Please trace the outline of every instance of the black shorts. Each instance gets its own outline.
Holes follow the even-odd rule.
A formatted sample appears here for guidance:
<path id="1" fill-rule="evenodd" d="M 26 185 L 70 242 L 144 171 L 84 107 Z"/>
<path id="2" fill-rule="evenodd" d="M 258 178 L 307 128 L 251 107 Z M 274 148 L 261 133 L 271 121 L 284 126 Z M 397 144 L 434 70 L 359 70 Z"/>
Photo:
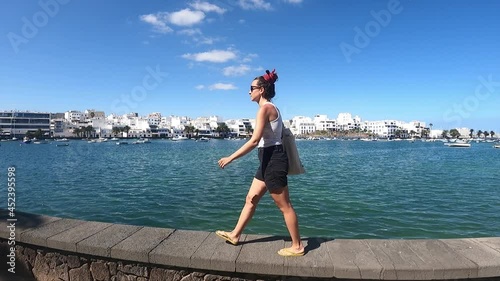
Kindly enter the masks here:
<path id="1" fill-rule="evenodd" d="M 287 179 L 288 169 L 288 159 L 282 145 L 269 146 L 271 147 L 261 148 L 258 149 L 258 156 L 260 161 L 260 165 L 256 172 L 255 177 L 259 180 L 264 181 L 268 190 L 272 190 L 282 188 L 288 185 Z"/>

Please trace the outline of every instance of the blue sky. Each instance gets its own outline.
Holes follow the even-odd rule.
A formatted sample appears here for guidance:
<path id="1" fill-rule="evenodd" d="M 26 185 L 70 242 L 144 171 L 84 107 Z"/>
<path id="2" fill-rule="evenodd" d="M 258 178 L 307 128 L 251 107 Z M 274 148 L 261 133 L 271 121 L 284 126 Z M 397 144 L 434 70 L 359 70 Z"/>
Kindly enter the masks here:
<path id="1" fill-rule="evenodd" d="M 500 2 L 492 0 L 467 1 L 463 0 L 416 1 L 392 0 L 376 1 L 354 0 L 345 1 L 303 0 L 178 1 L 156 0 L 141 1 L 53 0 L 27 1 L 5 0 L 0 2 L 0 110 L 27 110 L 57 112 L 91 109 L 120 114 L 134 112 L 144 115 L 151 112 L 192 117 L 218 115 L 225 119 L 236 118 L 254 118 L 257 106 L 249 100 L 248 91 L 251 80 L 268 69 L 276 68 L 279 76 L 275 101 L 286 118 L 324 114 L 334 119 L 341 112 L 349 112 L 366 120 L 395 119 L 405 121 L 418 120 L 434 124 L 434 128 L 470 127 L 479 130 L 500 130 Z"/>

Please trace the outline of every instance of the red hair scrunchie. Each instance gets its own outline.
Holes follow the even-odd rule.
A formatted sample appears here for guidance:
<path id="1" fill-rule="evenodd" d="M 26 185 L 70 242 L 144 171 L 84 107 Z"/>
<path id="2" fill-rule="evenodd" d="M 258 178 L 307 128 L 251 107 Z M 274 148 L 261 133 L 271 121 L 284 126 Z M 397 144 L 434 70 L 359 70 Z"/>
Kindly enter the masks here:
<path id="1" fill-rule="evenodd" d="M 274 83 L 276 81 L 275 74 L 275 69 L 273 69 L 273 71 L 269 73 L 264 74 L 263 76 L 264 80 L 269 81 L 267 82 Z"/>

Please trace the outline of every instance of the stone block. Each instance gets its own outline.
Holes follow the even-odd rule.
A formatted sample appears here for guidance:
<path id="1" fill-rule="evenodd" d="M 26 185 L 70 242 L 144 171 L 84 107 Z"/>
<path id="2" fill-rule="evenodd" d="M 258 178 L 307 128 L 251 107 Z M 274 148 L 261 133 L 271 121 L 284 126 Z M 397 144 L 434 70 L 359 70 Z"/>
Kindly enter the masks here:
<path id="1" fill-rule="evenodd" d="M 113 224 L 112 226 L 108 227 L 85 239 L 77 243 L 77 252 L 80 253 L 87 254 L 104 257 L 110 257 L 110 249 L 114 246 L 142 228 L 143 227 L 137 226 L 117 224 Z"/>
<path id="2" fill-rule="evenodd" d="M 174 232 L 174 229 L 148 227 L 144 227 L 111 248 L 111 257 L 118 259 L 135 261 L 149 263 L 149 253 Z"/>
<path id="3" fill-rule="evenodd" d="M 42 225 L 41 226 L 24 231 L 20 235 L 20 242 L 40 246 L 47 247 L 47 239 L 66 230 L 81 224 L 85 221 L 70 219 L 61 219 Z"/>
<path id="4" fill-rule="evenodd" d="M 200 246 L 202 245 L 209 234 L 208 232 L 181 230 L 175 230 L 168 238 L 163 241 L 154 249 L 150 252 L 149 257 L 150 262 L 153 263 L 173 266 L 182 267 L 189 267 L 190 263 L 191 257 Z"/>
<path id="5" fill-rule="evenodd" d="M 211 232 L 203 243 L 195 252 L 192 256 L 190 262 L 190 267 L 193 268 L 230 272 L 234 272 L 236 260 L 242 248 L 242 244 L 235 246 L 225 241 L 219 237 L 213 232 Z M 246 235 L 242 235 L 239 240 L 243 241 L 246 239 Z"/>
<path id="6" fill-rule="evenodd" d="M 271 275 L 285 275 L 284 258 L 278 255 L 277 252 L 281 249 L 285 247 L 284 237 L 255 235 L 248 235 L 242 244 L 242 248 L 236 262 L 236 272 L 245 273 L 251 273 Z"/>

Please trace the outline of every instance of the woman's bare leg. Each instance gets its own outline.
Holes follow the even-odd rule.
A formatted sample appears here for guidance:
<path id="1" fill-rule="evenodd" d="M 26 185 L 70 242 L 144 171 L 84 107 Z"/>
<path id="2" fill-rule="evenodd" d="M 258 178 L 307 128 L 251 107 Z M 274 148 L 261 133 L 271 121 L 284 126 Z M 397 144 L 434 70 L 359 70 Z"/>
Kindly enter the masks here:
<path id="1" fill-rule="evenodd" d="M 299 253 L 304 252 L 304 248 L 300 238 L 298 222 L 297 216 L 290 201 L 289 196 L 288 186 L 284 186 L 286 187 L 280 189 L 271 191 L 270 193 L 274 201 L 278 208 L 282 211 L 286 225 L 291 237 L 292 241 L 292 247 L 288 249 L 290 251 L 294 253 Z"/>
<path id="2" fill-rule="evenodd" d="M 254 178 L 252 182 L 251 186 L 246 197 L 245 204 L 242 210 L 238 221 L 235 227 L 231 232 L 227 233 L 230 238 L 234 241 L 239 241 L 239 237 L 240 237 L 244 229 L 253 216 L 255 212 L 258 203 L 267 190 L 264 182 L 255 178 Z"/>

